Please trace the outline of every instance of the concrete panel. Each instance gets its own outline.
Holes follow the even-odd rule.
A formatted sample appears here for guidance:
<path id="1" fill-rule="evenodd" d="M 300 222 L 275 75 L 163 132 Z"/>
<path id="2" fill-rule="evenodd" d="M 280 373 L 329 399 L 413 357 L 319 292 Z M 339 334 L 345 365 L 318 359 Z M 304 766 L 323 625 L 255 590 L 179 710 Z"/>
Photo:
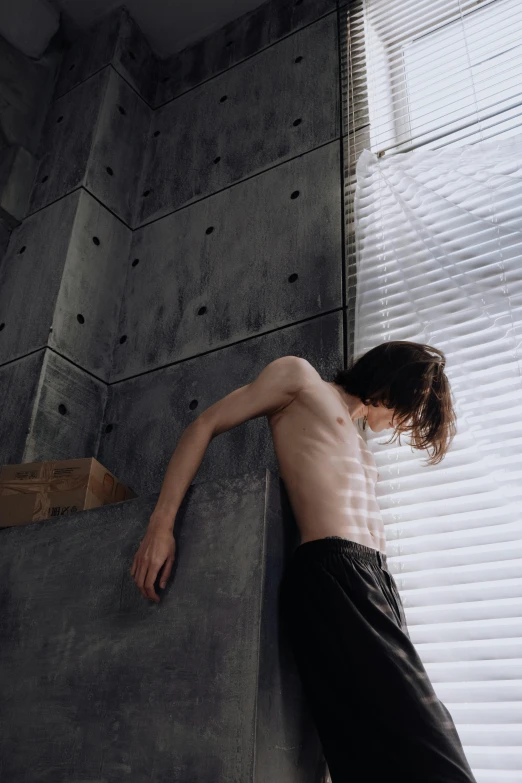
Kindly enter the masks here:
<path id="1" fill-rule="evenodd" d="M 212 404 L 237 388 L 253 381 L 268 362 L 285 355 L 297 355 L 309 360 L 325 380 L 333 380 L 333 374 L 343 362 L 342 310 L 249 340 L 110 386 L 99 450 L 97 458 L 139 494 L 160 490 L 169 460 L 185 427 Z M 278 467 L 266 418 L 262 417 L 246 423 L 219 436 L 211 442 L 197 474 L 197 482 L 254 470 L 261 465 L 276 471 Z"/>
<path id="2" fill-rule="evenodd" d="M 105 69 L 81 84 L 78 88 L 52 103 L 46 118 L 38 154 L 39 163 L 29 207 L 29 214 L 34 212 L 69 193 L 84 184 L 85 177 L 97 125 L 109 79 L 109 69 Z"/>
<path id="3" fill-rule="evenodd" d="M 336 141 L 170 215 L 134 232 L 119 326 L 119 338 L 116 342 L 111 382 L 306 318 L 342 306 L 342 274 L 340 144 Z M 207 313 L 197 315 L 201 307 L 207 307 Z"/>
<path id="4" fill-rule="evenodd" d="M 126 8 L 122 6 L 106 15 L 87 32 L 81 34 L 73 43 L 65 54 L 53 97 L 58 98 L 73 89 L 96 73 L 110 64 L 134 90 L 152 107 L 158 76 L 158 62 L 147 41 Z"/>
<path id="5" fill-rule="evenodd" d="M 0 146 L 21 145 L 31 153 L 36 155 L 47 109 L 50 104 L 56 76 L 61 60 L 61 53 L 51 49 L 37 62 L 26 56 L 0 36 Z M 27 20 L 24 20 L 26 32 L 29 27 Z M 3 8 L 8 4 L 2 3 Z"/>
<path id="6" fill-rule="evenodd" d="M 48 342 L 49 346 L 104 381 L 108 381 L 111 370 L 114 345 L 118 336 L 118 319 L 125 282 L 132 231 L 87 192 L 82 189 L 79 193 L 74 221 L 53 317 L 53 329 Z"/>
<path id="7" fill-rule="evenodd" d="M 316 20 L 335 9 L 337 0 L 313 0 L 298 4 L 293 0 L 270 0 L 252 11 L 229 23 L 218 31 L 175 54 L 159 61 L 159 77 L 154 105 L 158 107 L 175 97 L 235 65 Z"/>
<path id="8" fill-rule="evenodd" d="M 48 338 L 68 251 L 71 234 L 79 197 L 77 193 L 24 220 L 12 233 L 7 251 L 0 264 L 0 322 L 6 324 L 0 334 L 0 365 L 47 345 Z"/>
<path id="9" fill-rule="evenodd" d="M 43 349 L 30 355 L 4 365 L 0 366 L 0 397 L 2 404 L 0 411 L 0 465 L 22 463 L 26 440 L 29 430 L 35 401 L 40 381 L 45 350 Z"/>
<path id="10" fill-rule="evenodd" d="M 106 382 L 110 372 L 132 231 L 84 190 L 79 190 L 25 220 L 12 234 L 8 250 L 0 266 L 0 318 L 5 325 L 0 338 L 0 364 L 47 345 Z M 28 314 L 28 301 L 32 305 Z"/>
<path id="11" fill-rule="evenodd" d="M 26 216 L 33 183 L 38 164 L 36 158 L 22 146 L 14 145 L 3 149 L 0 153 L 0 210 L 2 214 L 11 216 L 14 225 L 18 224 Z"/>
<path id="12" fill-rule="evenodd" d="M 95 456 L 98 449 L 100 434 L 100 425 L 108 394 L 106 385 L 48 349 L 44 357 L 37 390 L 34 400 L 30 430 L 27 436 L 22 462 L 26 462 L 82 458 Z"/>
<path id="13" fill-rule="evenodd" d="M 296 545 L 295 526 L 283 514 L 279 479 L 261 470 L 235 478 L 205 483 L 189 488 L 176 523 L 176 559 L 173 573 L 158 605 L 140 594 L 128 572 L 158 495 L 0 531 L 0 630 L 4 642 L 0 651 L 0 678 L 3 700 L 0 740 L 3 783 L 81 783 L 118 783 L 123 780 L 159 783 L 245 783 L 249 782 L 315 783 L 321 755 L 318 737 L 302 707 L 302 697 L 291 663 L 284 628 L 279 621 L 278 590 L 286 557 L 285 544 Z M 259 755 L 255 743 L 265 744 Z M 267 692 L 273 701 L 268 709 Z"/>
<path id="14" fill-rule="evenodd" d="M 31 213 L 83 185 L 128 225 L 131 226 L 136 193 L 151 115 L 151 110 L 129 85 L 111 68 L 107 68 L 55 102 L 50 109 L 42 142 L 39 168 L 35 180 L 30 207 Z"/>
<path id="15" fill-rule="evenodd" d="M 0 210 L 0 262 L 7 250 L 12 230 L 17 225 L 13 226 L 13 220 L 12 216 Z"/>
<path id="16" fill-rule="evenodd" d="M 337 14 L 333 13 L 157 110 L 153 117 L 141 180 L 137 195 L 135 227 L 265 169 L 340 137 L 338 64 Z"/>
<path id="17" fill-rule="evenodd" d="M 138 184 L 151 121 L 152 111 L 119 74 L 110 67 L 107 88 L 85 177 L 85 187 L 91 192 L 128 225 L 132 226 Z"/>

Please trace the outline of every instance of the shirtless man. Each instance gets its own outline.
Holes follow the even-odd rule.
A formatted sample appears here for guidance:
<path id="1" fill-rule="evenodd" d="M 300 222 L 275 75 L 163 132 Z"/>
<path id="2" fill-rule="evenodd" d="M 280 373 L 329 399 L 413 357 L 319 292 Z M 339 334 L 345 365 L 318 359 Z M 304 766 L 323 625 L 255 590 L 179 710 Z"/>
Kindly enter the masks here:
<path id="1" fill-rule="evenodd" d="M 287 566 L 280 589 L 282 616 L 310 708 L 321 741 L 333 783 L 475 783 L 449 712 L 436 695 L 410 638 L 401 599 L 387 564 L 385 530 L 374 490 L 378 475 L 376 462 L 354 422 L 361 417 L 375 433 L 393 427 L 396 436 L 408 432 L 412 447 L 433 450 L 429 465 L 441 462 L 455 433 L 455 420 L 443 352 L 430 346 L 404 341 L 383 343 L 359 358 L 348 370 L 339 370 L 333 382 L 324 381 L 307 360 L 287 355 L 268 364 L 253 382 L 238 389 L 208 408 L 185 430 L 169 464 L 158 501 L 130 571 L 144 597 L 159 602 L 153 585 L 161 568 L 160 588 L 165 588 L 175 558 L 174 519 L 212 438 L 250 419 L 267 415 L 280 470 L 302 539 Z"/>

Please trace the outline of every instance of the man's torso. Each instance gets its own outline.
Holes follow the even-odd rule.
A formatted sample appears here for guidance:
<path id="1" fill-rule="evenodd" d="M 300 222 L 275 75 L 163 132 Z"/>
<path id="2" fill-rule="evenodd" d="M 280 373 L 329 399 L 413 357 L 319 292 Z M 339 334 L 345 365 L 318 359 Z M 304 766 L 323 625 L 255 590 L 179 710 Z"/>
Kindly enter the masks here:
<path id="1" fill-rule="evenodd" d="M 347 406 L 337 390 L 322 379 L 318 373 L 311 373 L 310 380 L 291 403 L 268 418 L 281 475 L 287 491 L 301 536 L 301 543 L 327 536 L 340 536 L 385 552 L 386 543 L 382 518 L 375 496 L 377 469 L 373 456 L 350 416 Z"/>

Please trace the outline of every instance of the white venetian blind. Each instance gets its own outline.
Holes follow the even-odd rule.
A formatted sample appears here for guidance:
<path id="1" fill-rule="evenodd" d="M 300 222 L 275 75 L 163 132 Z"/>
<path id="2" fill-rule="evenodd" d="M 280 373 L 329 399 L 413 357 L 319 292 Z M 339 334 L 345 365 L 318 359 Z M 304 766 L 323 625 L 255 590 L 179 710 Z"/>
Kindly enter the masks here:
<path id="1" fill-rule="evenodd" d="M 402 0 L 400 4 L 382 0 L 366 0 L 363 4 L 371 146 L 374 151 L 396 152 L 435 142 L 434 146 L 468 144 L 502 134 L 519 133 L 522 113 L 522 3 L 517 0 Z"/>
<path id="2" fill-rule="evenodd" d="M 437 466 L 425 467 L 426 455 L 406 445 L 383 445 L 392 431 L 367 436 L 379 469 L 378 499 L 385 521 L 389 561 L 403 599 L 410 633 L 437 693 L 452 714 L 477 783 L 522 783 L 522 2 L 513 0 L 476 3 L 438 0 L 392 3 L 387 0 L 366 0 L 362 3 L 370 142 L 358 157 L 355 199 L 356 263 L 355 356 L 382 342 L 399 339 L 431 344 L 444 350 L 457 411 L 457 435 L 446 458 Z"/>

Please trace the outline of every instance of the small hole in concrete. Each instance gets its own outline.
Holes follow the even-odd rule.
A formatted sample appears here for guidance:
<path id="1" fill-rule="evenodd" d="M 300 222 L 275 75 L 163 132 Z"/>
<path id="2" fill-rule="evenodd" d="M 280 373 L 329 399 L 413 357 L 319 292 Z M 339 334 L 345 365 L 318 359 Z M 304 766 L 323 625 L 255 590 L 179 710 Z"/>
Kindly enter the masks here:
<path id="1" fill-rule="evenodd" d="M 226 46 L 227 48 L 232 46 L 234 42 L 232 41 L 230 41 L 226 43 Z"/>
<path id="2" fill-rule="evenodd" d="M 98 246 L 100 245 L 100 241 L 98 237 L 94 236 L 96 237 L 93 237 L 93 243 Z"/>
<path id="3" fill-rule="evenodd" d="M 207 228 L 206 233 L 207 235 L 211 234 L 214 230 L 214 227 L 212 226 Z"/>
<path id="4" fill-rule="evenodd" d="M 160 134 L 160 131 L 158 130 L 154 132 L 153 136 L 156 137 Z"/>
<path id="5" fill-rule="evenodd" d="M 291 199 L 297 199 L 295 198 L 299 197 L 300 193 L 297 189 L 296 191 L 295 190 L 291 195 Z"/>
<path id="6" fill-rule="evenodd" d="M 131 59 L 136 60 L 136 56 L 135 55 L 132 51 L 129 51 L 129 57 L 130 55 Z"/>
<path id="7" fill-rule="evenodd" d="M 126 110 L 120 105 L 118 105 L 118 108 L 121 114 L 125 116 L 126 116 Z"/>
<path id="8" fill-rule="evenodd" d="M 65 415 L 67 412 L 66 406 L 62 404 L 60 404 L 58 408 L 60 414 Z"/>
<path id="9" fill-rule="evenodd" d="M 198 311 L 198 315 L 202 315 L 206 313 L 207 309 L 206 306 L 202 306 Z"/>
<path id="10" fill-rule="evenodd" d="M 21 254 L 25 252 L 26 248 L 26 246 L 22 246 L 20 250 L 19 249 L 19 254 Z"/>
<path id="11" fill-rule="evenodd" d="M 78 322 L 81 324 L 83 324 L 85 320 L 82 314 L 78 314 L 77 317 Z"/>
<path id="12" fill-rule="evenodd" d="M 63 115 L 61 116 L 57 119 L 57 124 L 61 122 L 63 119 Z"/>
<path id="13" fill-rule="evenodd" d="M 303 0 L 296 0 L 295 2 L 295 6 L 298 6 L 302 4 Z"/>
<path id="14" fill-rule="evenodd" d="M 73 70 L 75 66 L 75 64 L 72 64 L 69 69 L 69 71 Z"/>
<path id="15" fill-rule="evenodd" d="M 143 196 L 143 197 L 147 197 L 151 192 L 150 188 L 149 190 L 144 191 Z"/>
<path id="16" fill-rule="evenodd" d="M 300 63 L 303 59 L 303 57 L 302 56 L 298 56 L 295 60 L 295 63 Z"/>
<path id="17" fill-rule="evenodd" d="M 1 332 L 4 328 L 5 327 L 5 323 L 3 321 L 0 325 L 0 330 Z"/>
<path id="18" fill-rule="evenodd" d="M 192 411 L 193 410 L 198 406 L 198 401 L 196 400 L 192 400 L 189 405 L 189 407 Z"/>
<path id="19" fill-rule="evenodd" d="M 228 96 L 225 95 L 221 97 L 220 102 L 222 103 L 226 101 Z"/>
<path id="20" fill-rule="evenodd" d="M 110 433 L 112 431 L 113 427 L 113 425 L 112 424 L 108 424 L 105 429 L 106 434 L 107 433 Z"/>
<path id="21" fill-rule="evenodd" d="M 112 176 L 114 172 L 113 171 L 111 167 L 106 167 L 106 170 L 108 174 Z"/>
<path id="22" fill-rule="evenodd" d="M 46 175 L 42 178 L 41 183 L 42 183 L 46 182 L 48 178 L 48 175 Z"/>
<path id="23" fill-rule="evenodd" d="M 126 342 L 127 337 L 128 336 L 124 335 L 120 338 L 120 344 L 122 344 Z"/>
<path id="24" fill-rule="evenodd" d="M 163 83 L 165 83 L 170 80 L 171 77 L 170 76 L 166 76 L 161 79 L 162 84 Z"/>
<path id="25" fill-rule="evenodd" d="M 298 278 L 298 275 L 295 273 L 294 273 L 288 277 L 288 282 L 293 283 L 291 282 L 295 282 Z"/>
<path id="26" fill-rule="evenodd" d="M 295 126 L 297 126 L 301 124 L 302 120 L 303 119 L 299 118 L 295 120 L 293 124 Z"/>
<path id="27" fill-rule="evenodd" d="M 216 164 L 220 162 L 221 158 L 220 156 L 219 156 L 214 159 L 214 164 Z"/>
<path id="28" fill-rule="evenodd" d="M 134 267 L 139 263 L 139 259 L 137 258 L 133 260 L 132 265 Z"/>

